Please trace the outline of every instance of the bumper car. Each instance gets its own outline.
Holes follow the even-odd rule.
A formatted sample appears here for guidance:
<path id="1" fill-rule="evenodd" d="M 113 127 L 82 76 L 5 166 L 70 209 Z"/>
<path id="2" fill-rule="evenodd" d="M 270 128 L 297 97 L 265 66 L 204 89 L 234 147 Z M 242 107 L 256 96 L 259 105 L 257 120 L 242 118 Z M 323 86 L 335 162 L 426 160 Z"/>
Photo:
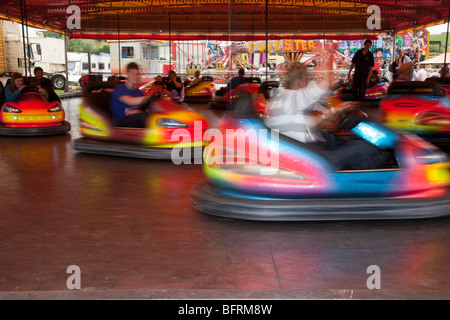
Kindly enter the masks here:
<path id="1" fill-rule="evenodd" d="M 245 82 L 238 85 L 231 90 L 227 90 L 229 86 L 223 87 L 216 91 L 212 101 L 208 103 L 211 109 L 229 109 L 232 105 L 233 101 L 236 101 L 242 91 L 251 94 L 253 98 L 256 98 L 258 95 L 261 83 L 261 79 L 258 77 L 246 77 Z"/>
<path id="2" fill-rule="evenodd" d="M 214 143 L 207 145 L 204 154 L 204 172 L 207 179 L 194 185 L 191 191 L 191 199 L 193 207 L 202 212 L 220 217 L 249 220 L 283 221 L 331 220 L 416 219 L 450 215 L 450 199 L 447 188 L 450 180 L 448 159 L 446 155 L 435 146 L 414 135 L 395 132 L 377 123 L 364 121 L 351 125 L 354 138 L 366 140 L 382 148 L 387 155 L 385 165 L 373 170 L 336 170 L 327 158 L 307 145 L 280 134 L 279 137 L 268 129 L 254 112 L 249 110 L 252 103 L 251 99 L 239 101 L 235 108 L 235 112 L 224 116 L 218 125 L 224 137 L 238 129 L 248 134 L 246 146 L 227 145 L 221 147 Z M 251 132 L 266 132 L 266 138 L 261 135 L 251 135 Z M 344 125 L 350 125 L 349 120 L 343 119 Z"/>
<path id="3" fill-rule="evenodd" d="M 182 89 L 180 96 L 175 98 L 170 91 L 166 90 L 163 81 L 157 81 L 153 80 L 145 84 L 138 88 L 146 95 L 151 96 L 152 96 L 156 94 L 160 95 L 162 99 L 169 101 L 171 101 L 177 103 L 182 103 L 184 100 L 185 94 L 184 85 Z"/>
<path id="4" fill-rule="evenodd" d="M 450 98 L 450 78 L 448 77 L 443 78 L 439 77 L 431 77 L 425 79 L 425 82 L 440 83 L 445 91 L 446 95 Z"/>
<path id="5" fill-rule="evenodd" d="M 367 87 L 365 95 L 365 99 L 364 104 L 367 106 L 378 107 L 380 99 L 386 96 L 389 85 L 389 81 L 385 78 L 381 78 L 380 82 L 377 83 L 371 86 Z M 352 89 L 351 84 L 341 88 L 335 92 L 335 96 L 339 99 L 343 101 L 353 101 Z"/>
<path id="6" fill-rule="evenodd" d="M 35 91 L 35 88 L 29 87 L 24 88 L 18 102 L 4 102 L 0 111 L 0 135 L 15 136 L 33 136 L 63 134 L 71 130 L 71 124 L 65 120 L 65 113 L 60 101 L 48 101 L 39 93 Z"/>
<path id="7" fill-rule="evenodd" d="M 194 103 L 207 103 L 211 101 L 216 91 L 213 81 L 215 80 L 210 76 L 202 76 L 200 82 L 193 85 L 187 85 L 185 88 L 184 98 L 184 102 L 189 103 L 189 102 Z"/>
<path id="8" fill-rule="evenodd" d="M 149 114 L 146 127 L 142 128 L 114 127 L 112 123 L 112 115 L 110 110 L 111 92 L 115 84 L 101 83 L 88 87 L 80 107 L 80 131 L 83 137 L 75 140 L 74 146 L 77 151 L 88 153 L 154 159 L 173 159 L 173 155 L 179 156 L 179 151 L 188 152 L 182 156 L 192 158 L 201 155 L 204 146 L 203 135 L 209 125 L 202 115 L 171 101 L 161 98 L 159 94 L 155 94 L 145 108 Z"/>
<path id="9" fill-rule="evenodd" d="M 395 82 L 389 87 L 388 94 L 380 103 L 380 119 L 388 127 L 417 134 L 428 141 L 442 148 L 446 148 L 450 147 L 450 100 L 447 96 L 446 91 L 439 82 L 401 81 Z"/>

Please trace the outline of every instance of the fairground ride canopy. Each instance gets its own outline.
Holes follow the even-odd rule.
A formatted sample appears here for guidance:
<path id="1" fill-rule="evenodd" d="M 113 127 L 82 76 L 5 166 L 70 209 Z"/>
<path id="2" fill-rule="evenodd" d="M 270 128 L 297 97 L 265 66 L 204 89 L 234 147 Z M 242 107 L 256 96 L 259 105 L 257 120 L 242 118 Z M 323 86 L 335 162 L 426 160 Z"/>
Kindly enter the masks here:
<path id="1" fill-rule="evenodd" d="M 375 36 L 421 26 L 424 27 L 445 22 L 449 15 L 450 0 L 385 0 L 373 1 L 351 0 L 346 1 L 304 0 L 151 0 L 144 1 L 70 0 L 23 0 L 5 1 L 1 0 L 0 5 L 0 18 L 20 22 L 24 22 L 28 25 L 68 34 L 73 38 L 114 39 L 207 40 L 253 41 L 267 39 L 315 39 L 319 38 L 341 40 Z M 375 18 L 380 22 L 377 27 Z"/>

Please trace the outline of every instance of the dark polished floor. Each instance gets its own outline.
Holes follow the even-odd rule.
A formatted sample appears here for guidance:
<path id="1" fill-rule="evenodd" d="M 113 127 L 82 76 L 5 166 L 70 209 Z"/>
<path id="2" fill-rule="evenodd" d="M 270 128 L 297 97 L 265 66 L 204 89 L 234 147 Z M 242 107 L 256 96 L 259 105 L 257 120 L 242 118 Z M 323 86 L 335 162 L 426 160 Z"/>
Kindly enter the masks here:
<path id="1" fill-rule="evenodd" d="M 77 116 L 79 97 L 64 101 L 68 119 L 74 126 L 70 135 L 28 138 L 0 137 L 0 299 L 215 299 L 219 298 L 252 299 L 450 299 L 450 218 L 406 221 L 299 222 L 295 223 L 257 222 L 223 219 L 198 212 L 191 207 L 189 198 L 191 185 L 203 178 L 201 165 L 175 165 L 171 162 L 80 154 L 73 150 L 73 140 L 79 137 Z M 81 271 L 81 290 L 67 288 L 67 267 L 77 265 Z M 380 289 L 367 289 L 368 269 L 372 264 L 380 267 Z M 207 109 L 206 105 L 192 105 L 214 123 L 219 113 Z"/>

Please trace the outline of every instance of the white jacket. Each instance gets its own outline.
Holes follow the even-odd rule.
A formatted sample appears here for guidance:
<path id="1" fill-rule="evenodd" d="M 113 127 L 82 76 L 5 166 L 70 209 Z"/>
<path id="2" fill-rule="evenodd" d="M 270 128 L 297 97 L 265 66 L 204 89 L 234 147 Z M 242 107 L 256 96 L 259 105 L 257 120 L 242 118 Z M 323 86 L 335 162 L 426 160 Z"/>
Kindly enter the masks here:
<path id="1" fill-rule="evenodd" d="M 327 91 L 322 89 L 314 82 L 310 82 L 305 88 L 294 90 L 282 88 L 273 88 L 270 93 L 271 97 L 268 102 L 265 113 L 264 121 L 267 126 L 272 129 L 278 129 L 280 133 L 302 142 L 307 143 L 322 141 L 322 136 L 316 128 L 315 122 L 312 118 L 312 113 L 314 110 L 314 105 L 322 96 Z"/>

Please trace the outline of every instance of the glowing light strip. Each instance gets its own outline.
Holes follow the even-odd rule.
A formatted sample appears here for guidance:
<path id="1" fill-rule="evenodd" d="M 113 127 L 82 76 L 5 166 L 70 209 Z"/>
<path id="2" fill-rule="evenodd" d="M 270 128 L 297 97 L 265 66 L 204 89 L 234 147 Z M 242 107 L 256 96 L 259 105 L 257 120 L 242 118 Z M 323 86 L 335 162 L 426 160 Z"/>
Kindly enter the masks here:
<path id="1" fill-rule="evenodd" d="M 284 39 L 288 38 L 291 39 L 314 40 L 322 39 L 333 40 L 342 40 L 359 38 L 362 39 L 376 39 L 379 34 L 367 33 L 317 33 L 313 34 L 269 34 L 268 37 L 271 40 Z M 267 39 L 265 34 L 258 35 L 256 34 L 216 34 L 212 33 L 206 34 L 188 34 L 170 34 L 170 38 L 173 40 L 227 40 L 240 41 L 250 40 L 254 41 Z M 165 40 L 169 39 L 169 33 L 121 33 L 120 36 L 121 40 L 136 40 L 140 39 L 159 40 Z M 98 39 L 111 40 L 117 40 L 117 33 L 101 32 L 94 33 L 92 32 L 87 33 L 81 32 L 74 32 L 70 34 L 70 38 Z"/>

